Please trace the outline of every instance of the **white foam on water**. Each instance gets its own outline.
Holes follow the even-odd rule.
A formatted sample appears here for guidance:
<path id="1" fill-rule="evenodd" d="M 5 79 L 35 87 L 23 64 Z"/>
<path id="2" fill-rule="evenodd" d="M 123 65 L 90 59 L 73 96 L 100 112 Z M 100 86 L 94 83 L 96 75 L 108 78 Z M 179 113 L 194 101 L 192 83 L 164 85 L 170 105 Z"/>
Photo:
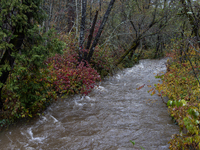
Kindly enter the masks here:
<path id="1" fill-rule="evenodd" d="M 92 99 L 88 96 L 82 96 L 80 100 L 82 101 L 85 100 L 90 100 Z"/>
<path id="2" fill-rule="evenodd" d="M 37 123 L 35 124 L 42 124 L 47 121 L 48 121 L 46 117 L 45 116 L 41 116 Z"/>
<path id="3" fill-rule="evenodd" d="M 169 145 L 164 145 L 166 146 L 160 146 L 160 150 L 168 150 L 169 149 Z"/>
<path id="4" fill-rule="evenodd" d="M 30 129 L 27 129 L 27 133 L 30 135 L 31 139 L 29 140 L 34 141 L 38 141 L 36 142 L 40 143 L 47 137 L 33 137 L 33 135 L 32 128 L 28 128 Z"/>
<path id="5" fill-rule="evenodd" d="M 89 101 L 96 101 L 96 99 L 94 98 L 88 97 L 90 96 L 86 96 L 86 99 Z"/>
<path id="6" fill-rule="evenodd" d="M 61 141 L 71 141 L 71 138 L 69 137 L 63 137 L 58 139 Z"/>
<path id="7" fill-rule="evenodd" d="M 58 120 L 54 117 L 51 115 L 50 116 L 52 119 L 53 117 L 54 123 L 58 122 Z"/>
<path id="8" fill-rule="evenodd" d="M 49 115 L 53 120 L 56 125 L 57 128 L 58 126 L 61 130 L 61 127 L 64 131 L 66 129 L 63 127 L 61 122 L 57 120 L 54 116 L 50 115 Z"/>
<path id="9" fill-rule="evenodd" d="M 127 72 L 130 73 L 134 72 L 134 69 L 136 68 L 133 68 L 129 69 L 126 73 L 127 75 Z"/>
<path id="10" fill-rule="evenodd" d="M 35 150 L 35 148 L 31 147 L 27 147 L 24 149 L 29 150 Z"/>
<path id="11" fill-rule="evenodd" d="M 92 99 L 88 96 L 85 96 L 85 99 L 90 100 Z"/>
<path id="12" fill-rule="evenodd" d="M 102 91 L 107 91 L 103 86 L 99 86 L 99 89 Z"/>
<path id="13" fill-rule="evenodd" d="M 85 96 L 82 96 L 80 100 L 82 100 L 80 101 L 84 100 Z"/>
<path id="14" fill-rule="evenodd" d="M 82 103 L 78 103 L 75 99 L 75 106 L 83 106 L 83 104 Z"/>
<path id="15" fill-rule="evenodd" d="M 108 90 L 102 86 L 95 86 L 94 89 L 99 91 L 104 92 Z"/>
<path id="16" fill-rule="evenodd" d="M 143 63 L 139 63 L 141 64 L 137 65 L 138 68 L 143 69 L 144 67 Z"/>
<path id="17" fill-rule="evenodd" d="M 43 119 L 41 120 L 47 121 L 47 118 L 44 116 L 40 117 Z"/>
<path id="18" fill-rule="evenodd" d="M 26 135 L 21 131 L 20 130 L 21 134 L 22 135 Z"/>
<path id="19" fill-rule="evenodd" d="M 117 80 L 121 79 L 121 75 L 118 74 L 116 77 L 116 79 L 119 79 Z"/>

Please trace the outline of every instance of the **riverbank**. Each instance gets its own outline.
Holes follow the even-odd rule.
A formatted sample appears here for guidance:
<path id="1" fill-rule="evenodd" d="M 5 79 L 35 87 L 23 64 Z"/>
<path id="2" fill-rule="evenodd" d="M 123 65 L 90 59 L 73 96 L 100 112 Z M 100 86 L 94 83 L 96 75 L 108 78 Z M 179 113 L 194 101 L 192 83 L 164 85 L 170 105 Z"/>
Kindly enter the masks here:
<path id="1" fill-rule="evenodd" d="M 56 54 L 49 57 L 42 62 L 42 68 L 37 67 L 37 73 L 31 73 L 36 68 L 30 69 L 26 69 L 17 75 L 15 73 L 11 74 L 9 79 L 7 81 L 2 90 L 2 94 L 4 107 L 3 108 L 0 115 L 0 128 L 9 126 L 17 121 L 21 120 L 34 118 L 41 115 L 41 114 L 48 106 L 54 102 L 59 98 L 64 97 L 71 95 L 77 94 L 86 95 L 93 89 L 97 82 L 101 81 L 101 78 L 114 74 L 116 66 L 114 66 L 115 62 L 120 56 L 120 50 L 118 56 L 114 56 L 110 49 L 106 50 L 97 46 L 95 51 L 94 56 L 90 63 L 86 62 L 79 62 L 79 50 L 75 46 L 76 41 L 70 40 L 68 39 L 75 39 L 74 34 L 69 36 L 65 35 L 62 37 L 62 41 L 66 42 L 68 46 L 64 49 L 62 54 Z M 138 58 L 135 54 L 132 61 L 128 62 L 133 65 L 138 62 Z M 121 65 L 120 69 L 127 66 L 125 60 Z M 21 67 L 21 64 L 16 64 L 16 68 Z"/>
<path id="2" fill-rule="evenodd" d="M 84 97 L 81 97 L 77 95 L 60 100 L 48 107 L 43 116 L 35 120 L 33 120 L 23 125 L 12 126 L 8 131 L 1 132 L 0 137 L 0 145 L 3 150 L 9 147 L 15 149 L 19 148 L 46 149 L 95 149 L 99 150 L 106 149 L 140 149 L 140 145 L 147 150 L 153 150 L 158 149 L 167 150 L 169 146 L 167 142 L 171 139 L 171 135 L 178 132 L 178 127 L 171 120 L 167 112 L 167 108 L 158 95 L 151 96 L 148 92 L 149 88 L 147 85 L 152 85 L 159 80 L 154 78 L 155 74 L 166 71 L 165 63 L 167 59 L 158 60 L 140 60 L 140 63 L 131 68 L 127 68 L 118 72 L 113 76 L 105 79 L 99 83 L 99 87 L 94 88 L 91 93 Z M 130 140 L 135 141 L 136 144 L 133 146 Z M 136 89 L 143 85 L 145 86 L 139 90 Z"/>
<path id="3" fill-rule="evenodd" d="M 161 79 L 162 83 L 157 84 L 155 89 L 152 89 L 154 94 L 157 90 L 160 96 L 167 96 L 169 99 L 168 103 L 167 103 L 169 111 L 173 120 L 179 125 L 180 129 L 180 133 L 173 135 L 174 138 L 170 140 L 170 149 L 173 150 L 192 149 L 196 149 L 196 150 L 200 148 L 200 138 L 199 134 L 200 132 L 199 125 L 200 115 L 199 117 L 200 108 L 200 104 L 199 100 L 200 90 L 199 82 L 200 72 L 199 73 L 200 68 L 199 53 L 194 49 L 192 49 L 188 52 L 181 56 L 179 51 L 173 51 L 171 54 L 172 59 L 167 63 L 167 73 L 163 75 L 156 77 Z"/>

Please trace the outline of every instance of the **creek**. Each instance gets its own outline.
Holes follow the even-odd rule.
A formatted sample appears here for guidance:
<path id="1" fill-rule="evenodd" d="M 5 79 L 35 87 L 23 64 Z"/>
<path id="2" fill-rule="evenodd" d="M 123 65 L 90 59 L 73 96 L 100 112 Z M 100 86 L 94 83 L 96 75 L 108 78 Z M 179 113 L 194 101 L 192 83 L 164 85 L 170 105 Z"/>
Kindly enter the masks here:
<path id="1" fill-rule="evenodd" d="M 167 57 L 159 60 L 140 60 L 140 63 L 131 68 L 124 69 L 112 77 L 107 78 L 100 83 L 88 96 L 82 97 L 77 95 L 66 98 L 68 99 L 59 100 L 51 105 L 44 113 L 44 115 L 25 124 L 23 123 L 12 126 L 6 131 L 6 130 L 0 132 L 0 149 L 5 150 L 85 150 L 142 150 L 141 146 L 147 150 L 166 150 L 169 146 L 168 142 L 173 134 L 179 133 L 179 127 L 173 123 L 167 111 L 167 107 L 157 95 L 152 96 L 147 92 L 150 88 L 146 85 L 152 85 L 159 82 L 154 76 L 159 73 L 160 74 L 166 71 L 166 65 Z M 133 146 L 130 140 L 135 141 L 136 144 Z M 139 90 L 135 89 L 144 85 L 144 87 Z"/>

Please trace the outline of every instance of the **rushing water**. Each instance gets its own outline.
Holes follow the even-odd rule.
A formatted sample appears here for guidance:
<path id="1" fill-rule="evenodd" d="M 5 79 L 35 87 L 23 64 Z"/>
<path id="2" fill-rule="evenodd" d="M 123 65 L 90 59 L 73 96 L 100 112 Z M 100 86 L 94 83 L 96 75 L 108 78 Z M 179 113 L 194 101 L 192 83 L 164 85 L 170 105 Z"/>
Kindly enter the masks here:
<path id="1" fill-rule="evenodd" d="M 151 96 L 146 92 L 150 89 L 146 85 L 152 85 L 158 81 L 154 78 L 155 74 L 163 72 L 166 70 L 165 63 L 167 58 L 159 60 L 141 60 L 139 64 L 133 67 L 120 72 L 113 77 L 111 77 L 100 83 L 100 86 L 95 88 L 92 93 L 85 97 L 75 96 L 66 99 L 62 101 L 60 100 L 50 106 L 43 116 L 26 124 L 22 124 L 10 127 L 8 131 L 2 131 L 0 134 L 0 150 L 50 150 L 102 150 L 124 150 L 141 149 L 140 145 L 147 150 L 161 150 L 168 149 L 168 142 L 173 134 L 178 133 L 178 126 L 174 125 L 167 111 L 167 107 L 165 105 L 157 95 Z M 135 141 L 135 147 L 131 144 L 130 140 Z M 135 89 L 145 84 L 145 86 L 139 90 Z"/>

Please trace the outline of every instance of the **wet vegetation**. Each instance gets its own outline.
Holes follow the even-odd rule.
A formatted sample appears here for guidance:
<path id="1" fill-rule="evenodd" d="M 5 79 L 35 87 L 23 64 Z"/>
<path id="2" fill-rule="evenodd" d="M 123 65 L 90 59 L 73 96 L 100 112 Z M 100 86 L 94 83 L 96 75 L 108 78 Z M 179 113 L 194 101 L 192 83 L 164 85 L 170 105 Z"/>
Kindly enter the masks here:
<path id="1" fill-rule="evenodd" d="M 170 149 L 200 149 L 199 123 L 200 103 L 200 89 L 199 85 L 200 75 L 200 52 L 199 47 L 200 40 L 199 36 L 200 18 L 200 2 L 191 0 L 180 0 L 176 1 L 172 0 L 131 0 L 127 1 L 121 0 L 90 1 L 84 0 L 80 1 L 68 0 L 57 1 L 53 0 L 2 0 L 0 3 L 0 126 L 5 127 L 23 118 L 32 118 L 40 115 L 43 110 L 53 102 L 59 98 L 74 94 L 80 94 L 87 95 L 103 77 L 113 74 L 116 70 L 131 67 L 141 59 L 150 58 L 154 59 L 166 56 L 171 57 L 167 64 L 167 73 L 163 75 L 156 75 L 163 81 L 149 91 L 153 96 L 157 91 L 161 98 L 166 96 L 170 99 L 167 103 L 170 113 L 173 119 L 180 127 L 180 134 L 174 135 L 170 142 Z"/>
<path id="2" fill-rule="evenodd" d="M 200 89 L 199 85 L 200 69 L 200 54 L 198 49 L 191 47 L 181 55 L 180 54 L 180 49 L 178 46 L 177 48 L 173 47 L 173 51 L 168 55 L 172 58 L 168 61 L 167 68 L 167 72 L 163 75 L 159 75 L 155 77 L 162 79 L 162 83 L 159 83 L 153 88 L 148 92 L 155 94 L 157 90 L 159 96 L 164 97 L 168 97 L 169 99 L 167 103 L 168 108 L 172 118 L 176 124 L 180 125 L 180 134 L 172 136 L 174 137 L 170 142 L 170 149 L 199 149 L 199 141 L 200 125 L 199 121 L 200 103 L 199 104 L 200 98 Z"/>

